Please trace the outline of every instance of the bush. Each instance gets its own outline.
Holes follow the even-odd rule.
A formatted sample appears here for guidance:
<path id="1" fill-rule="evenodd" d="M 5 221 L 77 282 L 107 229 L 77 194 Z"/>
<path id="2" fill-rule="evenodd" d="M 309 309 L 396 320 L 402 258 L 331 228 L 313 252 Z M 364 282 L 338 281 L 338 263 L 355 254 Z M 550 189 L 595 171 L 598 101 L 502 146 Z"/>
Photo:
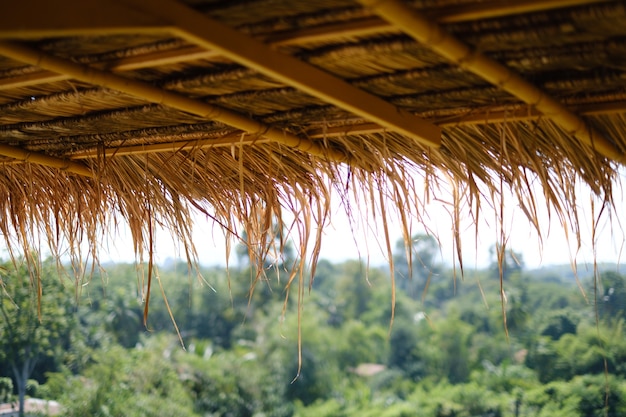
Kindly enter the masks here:
<path id="1" fill-rule="evenodd" d="M 5 377 L 0 377 L 0 403 L 4 403 L 11 402 L 13 397 L 13 383 L 11 378 Z"/>

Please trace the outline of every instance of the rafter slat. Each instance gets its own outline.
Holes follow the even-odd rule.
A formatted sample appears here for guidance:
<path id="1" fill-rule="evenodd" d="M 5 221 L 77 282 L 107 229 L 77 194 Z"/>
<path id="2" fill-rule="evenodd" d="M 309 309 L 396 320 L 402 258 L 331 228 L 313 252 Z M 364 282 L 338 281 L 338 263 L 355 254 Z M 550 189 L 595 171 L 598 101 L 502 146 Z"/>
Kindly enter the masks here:
<path id="1" fill-rule="evenodd" d="M 566 131 L 594 149 L 603 156 L 621 162 L 626 162 L 626 156 L 602 135 L 552 97 L 527 81 L 513 71 L 481 53 L 473 49 L 448 33 L 440 26 L 427 17 L 408 7 L 399 0 L 359 0 L 366 6 L 425 46 L 444 57 L 453 63 L 481 77 L 534 107 Z"/>
<path id="2" fill-rule="evenodd" d="M 132 0 L 132 4 L 139 8 L 143 8 L 148 13 L 156 13 L 158 17 L 171 19 L 171 25 L 177 27 L 177 33 L 186 40 L 209 49 L 215 49 L 232 60 L 339 107 L 379 124 L 429 146 L 437 147 L 440 143 L 440 129 L 422 119 L 400 109 L 386 101 L 353 86 L 345 81 L 293 57 L 277 52 L 266 45 L 194 10 L 171 0 Z"/>
<path id="3" fill-rule="evenodd" d="M 103 0 L 65 0 L 61 1 L 37 0 L 23 0 L 19 1 L 0 1 L 0 39 L 36 39 L 46 37 L 84 35 L 96 35 L 128 33 L 164 33 L 168 29 L 164 21 L 157 18 L 153 15 L 147 15 L 140 10 L 133 9 L 123 2 Z"/>
<path id="4" fill-rule="evenodd" d="M 475 20 L 501 17 L 518 14 L 528 13 L 575 6 L 583 4 L 606 2 L 608 0 L 528 0 L 506 1 L 497 0 L 474 4 L 458 5 L 450 8 L 428 11 L 428 17 L 440 23 L 455 23 Z M 341 36 L 346 37 L 360 37 L 373 36 L 388 33 L 397 33 L 401 30 L 390 24 L 386 20 L 375 16 L 348 22 L 332 23 L 304 29 L 290 30 L 268 36 L 267 42 L 278 45 L 298 45 L 310 42 L 329 42 Z"/>
<path id="5" fill-rule="evenodd" d="M 90 159 L 100 157 L 115 157 L 153 153 L 189 151 L 190 150 L 259 145 L 269 143 L 268 139 L 235 133 L 218 138 L 184 140 L 148 145 L 140 145 L 113 147 L 102 149 L 93 149 L 76 152 L 69 156 L 72 160 Z M 469 125 L 483 125 L 535 120 L 542 118 L 542 114 L 534 109 L 527 107 L 510 110 L 478 109 L 468 114 L 451 117 L 428 119 L 440 127 L 457 127 Z M 335 137 L 363 135 L 381 133 L 386 129 L 374 123 L 359 123 L 347 126 L 339 126 L 308 130 L 306 136 L 311 139 L 321 139 Z M 574 107 L 579 114 L 592 116 L 605 114 L 626 113 L 626 100 L 610 103 L 597 103 Z"/>
<path id="6" fill-rule="evenodd" d="M 117 71 L 121 72 L 172 64 L 201 59 L 209 59 L 218 55 L 217 52 L 194 46 L 187 46 L 171 50 L 154 52 L 130 57 L 126 57 L 99 63 L 93 66 L 97 68 L 109 71 Z M 6 78 L 0 78 L 0 91 L 40 84 L 70 79 L 71 77 L 66 74 L 60 74 L 50 71 L 37 71 L 37 72 Z"/>
<path id="7" fill-rule="evenodd" d="M 270 143 L 269 139 L 238 133 L 236 134 L 230 134 L 221 138 L 213 139 L 178 141 L 147 145 L 141 145 L 118 147 L 113 147 L 102 150 L 95 149 L 77 152 L 70 156 L 71 160 L 90 159 L 100 157 L 115 157 L 131 155 L 137 155 L 153 153 L 170 152 L 175 152 L 204 149 L 230 147 L 256 145 Z"/>
<path id="8" fill-rule="evenodd" d="M 344 22 L 322 25 L 310 28 L 284 31 L 280 33 L 258 37 L 271 46 L 290 45 L 300 45 L 309 42 L 331 41 L 341 36 L 352 37 L 370 36 L 400 31 L 392 25 L 377 16 L 348 22 Z M 573 6 L 584 3 L 595 2 L 603 2 L 607 0 L 548 0 L 544 1 L 532 0 L 516 1 L 518 2 L 503 2 L 499 1 L 460 6 L 431 13 L 429 16 L 443 23 L 459 22 L 471 20 L 506 16 L 506 15 Z M 95 67 L 112 71 L 127 71 L 202 59 L 210 59 L 220 55 L 217 51 L 207 49 L 193 45 L 171 50 L 154 52 L 105 62 Z M 0 90 L 5 90 L 68 79 L 68 75 L 42 71 L 41 72 L 0 79 Z"/>
<path id="9" fill-rule="evenodd" d="M 472 125 L 483 125 L 536 120 L 544 117 L 542 113 L 529 106 L 524 108 L 518 108 L 511 110 L 493 110 L 492 108 L 476 109 L 466 114 L 428 119 L 435 124 L 443 128 Z M 307 131 L 307 137 L 314 139 L 319 139 L 327 137 L 333 137 L 371 134 L 384 132 L 385 128 L 373 123 L 357 123 L 352 125 L 328 127 L 323 129 L 316 128 Z M 626 113 L 626 101 L 618 101 L 609 103 L 597 103 L 575 106 L 570 109 L 581 115 L 588 116 L 608 115 L 619 113 Z"/>
<path id="10" fill-rule="evenodd" d="M 54 157 L 37 152 L 33 152 L 28 150 L 4 144 L 0 144 L 0 155 L 9 157 L 22 162 L 28 162 L 40 165 L 54 168 L 91 178 L 95 177 L 94 173 L 86 166 L 77 162 Z"/>
<path id="11" fill-rule="evenodd" d="M 316 142 L 302 138 L 290 133 L 264 124 L 234 112 L 173 92 L 159 88 L 145 82 L 129 79 L 107 72 L 99 70 L 64 59 L 52 56 L 26 46 L 6 41 L 0 41 L 0 54 L 10 57 L 19 61 L 39 66 L 45 69 L 66 74 L 78 80 L 124 92 L 154 103 L 162 104 L 200 116 L 210 120 L 219 121 L 253 135 L 266 137 L 272 140 L 317 156 L 340 162 L 347 162 L 347 157 L 342 153 L 332 149 L 326 149 Z"/>

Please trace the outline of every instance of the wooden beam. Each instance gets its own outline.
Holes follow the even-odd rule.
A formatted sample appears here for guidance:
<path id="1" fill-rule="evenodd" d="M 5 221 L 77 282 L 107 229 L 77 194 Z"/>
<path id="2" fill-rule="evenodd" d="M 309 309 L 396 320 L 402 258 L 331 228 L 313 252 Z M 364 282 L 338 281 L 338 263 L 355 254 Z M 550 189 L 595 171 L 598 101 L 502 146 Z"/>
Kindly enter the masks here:
<path id="1" fill-rule="evenodd" d="M 156 13 L 147 14 L 130 6 L 130 2 L 123 0 L 21 0 L 21 1 L 0 1 L 0 39 L 33 39 L 47 37 L 133 33 L 163 33 L 167 28 L 168 19 L 159 18 Z M 462 5 L 430 11 L 428 16 L 444 23 L 500 17 L 508 15 L 534 12 L 598 2 L 606 2 L 606 0 L 511 0 L 504 2 L 500 0 L 492 0 L 475 4 Z M 324 40 L 343 34 L 350 36 L 380 33 L 397 30 L 383 20 L 375 17 L 358 21 L 287 33 L 283 34 L 284 42 L 292 44 L 309 40 Z"/>
<path id="2" fill-rule="evenodd" d="M 619 113 L 626 113 L 626 101 L 622 100 L 622 101 L 609 102 L 595 103 L 577 106 L 573 109 L 580 109 L 576 112 L 583 115 L 592 116 L 607 115 Z"/>
<path id="3" fill-rule="evenodd" d="M 430 19 L 434 18 L 441 23 L 452 23 L 476 20 L 497 18 L 514 15 L 540 12 L 584 5 L 594 3 L 603 3 L 610 0 L 514 0 L 508 1 L 492 0 L 490 1 L 451 6 L 454 10 L 449 12 L 445 9 L 436 11 L 427 15 Z"/>
<path id="4" fill-rule="evenodd" d="M 429 118 L 428 120 L 444 129 L 452 127 L 471 125 L 485 125 L 511 122 L 536 120 L 545 117 L 542 113 L 531 107 L 527 106 L 510 110 L 504 109 L 493 110 L 492 108 L 476 109 L 466 114 L 445 117 Z M 346 136 L 363 135 L 385 132 L 385 128 L 373 123 L 356 123 L 351 125 L 312 129 L 307 131 L 306 136 L 312 139 L 319 139 Z M 595 103 L 575 106 L 570 109 L 581 115 L 590 116 L 610 115 L 620 113 L 626 113 L 626 101 L 618 101 L 609 103 Z"/>
<path id="5" fill-rule="evenodd" d="M 529 109 L 517 109 L 512 111 L 504 110 L 479 110 L 463 115 L 458 115 L 450 117 L 444 117 L 427 119 L 435 124 L 443 128 L 471 125 L 484 125 L 527 120 L 535 120 L 544 116 L 535 110 Z M 355 123 L 355 124 L 344 126 L 329 127 L 322 129 L 318 128 L 307 131 L 307 137 L 314 139 L 318 139 L 347 136 L 365 135 L 385 132 L 386 129 L 379 125 L 372 123 Z"/>
<path id="6" fill-rule="evenodd" d="M 234 134 L 229 134 L 223 137 L 211 139 L 174 141 L 172 142 L 147 145 L 139 145 L 107 148 L 103 150 L 93 149 L 78 152 L 74 153 L 69 156 L 71 160 L 90 159 L 98 157 L 117 157 L 121 156 L 168 152 L 176 152 L 192 150 L 216 148 L 257 145 L 270 143 L 270 139 L 239 133 Z"/>
<path id="7" fill-rule="evenodd" d="M 460 5 L 428 11 L 428 17 L 440 23 L 455 23 L 476 20 L 503 17 L 511 15 L 529 13 L 576 6 L 585 4 L 606 2 L 609 0 L 512 0 L 508 1 L 494 0 L 472 4 Z M 314 27 L 294 30 L 288 30 L 277 34 L 267 35 L 266 42 L 276 45 L 298 45 L 315 42 L 328 42 L 340 37 L 361 37 L 374 36 L 387 33 L 398 33 L 402 31 L 380 17 L 374 16 L 353 21 L 327 24 Z"/>
<path id="8" fill-rule="evenodd" d="M 217 21 L 201 14 L 186 6 L 170 0 L 127 0 L 139 9 L 143 8 L 148 14 L 154 13 L 160 18 L 169 18 L 179 36 L 191 42 L 209 49 L 213 49 L 232 60 L 341 108 L 386 127 L 390 130 L 404 135 L 428 146 L 439 147 L 441 136 L 440 129 L 432 124 L 397 107 L 382 99 L 357 88 L 343 80 L 295 58 L 278 52 L 268 46 Z"/>
<path id="9" fill-rule="evenodd" d="M 49 71 L 38 71 L 31 73 L 5 78 L 0 78 L 0 91 L 25 87 L 45 83 L 49 83 L 70 79 L 66 74 L 59 74 Z"/>
<path id="10" fill-rule="evenodd" d="M 64 0 L 60 1 L 40 0 L 21 0 L 17 1 L 0 1 L 0 39 L 37 39 L 41 38 L 82 35 L 99 35 L 141 33 L 166 33 L 167 29 L 165 22 L 154 15 L 146 14 L 139 10 L 134 9 L 123 2 L 111 0 Z"/>
<path id="11" fill-rule="evenodd" d="M 103 69 L 109 71 L 123 72 L 163 65 L 176 64 L 176 63 L 200 59 L 209 59 L 220 55 L 215 51 L 208 50 L 195 46 L 186 46 L 180 48 L 164 51 L 160 51 L 129 57 L 124 57 L 95 64 L 93 68 Z M 0 78 L 0 91 L 40 84 L 66 80 L 72 78 L 68 75 L 43 70 L 32 73 L 6 78 Z"/>
<path id="12" fill-rule="evenodd" d="M 203 139 L 181 140 L 158 144 L 125 146 L 102 149 L 94 149 L 79 151 L 68 156 L 71 160 L 91 159 L 99 157 L 114 157 L 154 153 L 171 152 L 228 147 L 261 145 L 270 142 L 268 139 L 234 133 L 219 138 Z M 467 114 L 450 117 L 428 119 L 440 127 L 453 127 L 469 125 L 480 125 L 539 119 L 544 115 L 529 107 L 510 110 L 478 109 Z M 308 131 L 306 136 L 311 139 L 321 139 L 328 138 L 381 133 L 386 130 L 379 125 L 372 123 L 357 123 L 349 126 L 330 127 L 323 129 L 312 129 Z M 577 107 L 579 114 L 594 116 L 606 114 L 626 113 L 626 100 L 610 103 L 596 103 Z"/>
<path id="13" fill-rule="evenodd" d="M 299 45 L 311 42 L 327 42 L 342 36 L 353 37 L 373 36 L 385 33 L 396 33 L 401 31 L 379 17 L 371 17 L 353 21 L 322 25 L 310 28 L 284 31 L 277 34 L 262 35 L 257 38 L 272 46 L 291 45 Z M 499 0 L 495 2 L 488 2 L 447 8 L 428 15 L 441 23 L 452 22 L 460 22 L 475 19 L 506 16 L 510 14 L 552 9 L 578 5 L 584 3 L 605 1 L 607 0 L 523 0 L 503 2 Z M 201 59 L 210 59 L 221 55 L 217 51 L 209 50 L 194 45 L 175 49 L 121 58 L 97 64 L 93 67 L 114 71 L 128 71 Z M 44 71 L 0 79 L 0 91 L 68 79 L 67 75 Z"/>
<path id="14" fill-rule="evenodd" d="M 626 156 L 601 134 L 583 121 L 580 117 L 573 113 L 552 97 L 527 81 L 513 71 L 483 54 L 473 49 L 445 31 L 442 27 L 430 19 L 407 6 L 399 0 L 358 0 L 363 4 L 431 50 L 466 70 L 475 74 L 506 91 L 535 108 L 558 125 L 567 132 L 594 149 L 600 154 L 608 158 L 622 163 L 626 163 Z"/>
<path id="15" fill-rule="evenodd" d="M 291 133 L 264 124 L 235 112 L 212 105 L 205 102 L 187 97 L 181 94 L 162 89 L 145 82 L 126 78 L 107 72 L 99 70 L 64 59 L 49 55 L 26 46 L 6 41 L 0 41 L 0 53 L 13 59 L 43 68 L 52 71 L 66 74 L 78 80 L 124 92 L 151 102 L 165 105 L 203 117 L 209 120 L 216 120 L 256 136 L 261 136 L 322 158 L 326 158 L 339 162 L 348 162 L 347 156 L 337 150 L 324 148 L 320 143 L 299 137 Z"/>
<path id="16" fill-rule="evenodd" d="M 12 158 L 12 159 L 24 162 L 28 162 L 40 165 L 54 168 L 91 178 L 95 177 L 94 173 L 86 166 L 80 163 L 50 156 L 45 154 L 7 145 L 0 144 L 0 155 Z"/>

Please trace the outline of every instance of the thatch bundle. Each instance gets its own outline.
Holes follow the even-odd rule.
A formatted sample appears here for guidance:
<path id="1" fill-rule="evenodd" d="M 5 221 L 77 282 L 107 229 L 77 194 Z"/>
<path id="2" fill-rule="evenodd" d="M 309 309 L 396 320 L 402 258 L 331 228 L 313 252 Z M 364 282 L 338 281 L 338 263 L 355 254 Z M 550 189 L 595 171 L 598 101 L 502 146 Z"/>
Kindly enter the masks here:
<path id="1" fill-rule="evenodd" d="M 536 222 L 540 189 L 548 210 L 576 235 L 578 224 L 576 187 L 582 182 L 600 202 L 610 208 L 619 166 L 626 158 L 626 4 L 620 1 L 550 0 L 485 1 L 467 0 L 362 0 L 184 0 L 62 0 L 25 0 L 0 4 L 0 213 L 0 230 L 10 246 L 29 246 L 44 236 L 55 253 L 69 249 L 79 260 L 86 245 L 95 257 L 105 236 L 124 222 L 130 226 L 137 254 L 151 253 L 156 225 L 164 226 L 183 243 L 189 259 L 197 258 L 191 237 L 191 213 L 199 211 L 237 238 L 246 230 L 250 242 L 271 242 L 274 220 L 286 218 L 305 258 L 311 236 L 319 242 L 330 215 L 330 199 L 356 195 L 361 204 L 349 208 L 351 216 L 397 216 L 407 238 L 416 223 L 430 229 L 423 203 L 440 197 L 440 182 L 449 183 L 451 214 L 458 227 L 450 232 L 459 238 L 458 220 L 463 212 L 477 218 L 485 204 L 498 208 L 503 194 L 512 190 L 518 204 L 541 235 L 545 230 Z M 262 257 L 267 248 L 256 248 L 251 254 Z"/>

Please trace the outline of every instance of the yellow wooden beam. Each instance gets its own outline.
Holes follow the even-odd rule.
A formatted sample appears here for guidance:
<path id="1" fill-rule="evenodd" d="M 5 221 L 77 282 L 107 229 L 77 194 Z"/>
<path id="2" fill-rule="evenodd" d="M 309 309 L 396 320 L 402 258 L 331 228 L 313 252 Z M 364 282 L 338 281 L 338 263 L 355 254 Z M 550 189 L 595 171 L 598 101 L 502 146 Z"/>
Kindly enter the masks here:
<path id="1" fill-rule="evenodd" d="M 445 31 L 442 27 L 430 19 L 407 6 L 399 0 L 358 0 L 363 4 L 428 48 L 462 68 L 475 74 L 515 96 L 524 102 L 534 107 L 566 131 L 594 149 L 603 156 L 621 162 L 626 162 L 626 156 L 601 134 L 594 129 L 552 97 L 527 81 L 513 71 L 483 54 L 473 49 Z"/>
<path id="2" fill-rule="evenodd" d="M 29 39 L 47 37 L 82 35 L 95 35 L 129 33 L 161 33 L 166 30 L 169 19 L 161 19 L 151 12 L 147 14 L 130 6 L 130 2 L 126 0 L 21 0 L 21 1 L 0 1 L 0 39 Z M 508 15 L 526 13 L 607 1 L 608 0 L 510 0 L 505 2 L 500 0 L 492 0 L 473 4 L 462 5 L 430 11 L 428 16 L 443 23 L 500 17 Z M 358 21 L 288 32 L 281 35 L 284 41 L 276 41 L 290 44 L 315 40 L 326 40 L 342 34 L 355 36 L 380 33 L 397 30 L 383 20 L 375 17 Z"/>
<path id="3" fill-rule="evenodd" d="M 36 39 L 48 37 L 83 35 L 99 35 L 128 33 L 166 33 L 168 29 L 165 21 L 151 14 L 146 14 L 141 10 L 134 9 L 123 2 L 112 0 L 19 0 L 17 1 L 0 1 L 0 39 Z"/>
<path id="4" fill-rule="evenodd" d="M 54 157 L 45 154 L 3 144 L 0 144 L 0 155 L 12 158 L 19 161 L 32 163 L 40 165 L 54 168 L 92 178 L 95 177 L 94 173 L 86 166 L 77 162 Z"/>
<path id="5" fill-rule="evenodd" d="M 119 58 L 95 64 L 94 68 L 103 69 L 109 71 L 117 71 L 121 72 L 164 65 L 174 64 L 187 61 L 202 59 L 208 59 L 220 55 L 216 52 L 195 46 L 186 46 L 180 48 L 164 51 L 159 51 L 135 56 Z M 0 91 L 40 84 L 70 79 L 70 76 L 66 74 L 61 74 L 50 71 L 43 70 L 32 73 L 4 78 L 0 78 Z"/>
<path id="6" fill-rule="evenodd" d="M 428 11 L 428 17 L 440 23 L 452 23 L 509 16 L 510 15 L 521 14 L 570 7 L 584 4 L 605 2 L 609 0 L 512 0 L 508 1 L 494 0 L 472 4 L 460 5 Z M 267 42 L 276 45 L 299 45 L 314 42 L 329 42 L 335 40 L 339 37 L 361 37 L 374 36 L 387 33 L 397 33 L 401 30 L 378 16 L 374 16 L 348 22 L 332 23 L 304 29 L 288 30 L 265 37 Z"/>
<path id="7" fill-rule="evenodd" d="M 170 19 L 170 24 L 176 28 L 176 33 L 184 39 L 209 49 L 213 49 L 232 60 L 348 111 L 429 146 L 439 147 L 441 136 L 440 129 L 434 125 L 397 107 L 382 99 L 357 88 L 343 80 L 295 58 L 278 52 L 261 42 L 243 34 L 182 4 L 169 0 L 127 0 L 138 9 L 144 9 L 147 14 L 155 14 L 158 18 Z"/>
<path id="8" fill-rule="evenodd" d="M 523 121 L 530 121 L 545 118 L 543 114 L 530 106 L 516 106 L 512 109 L 477 108 L 468 113 L 446 117 L 428 118 L 428 120 L 444 129 L 447 128 L 471 125 L 484 125 Z M 384 132 L 386 129 L 374 123 L 356 123 L 350 125 L 311 129 L 306 132 L 306 136 L 312 139 L 318 139 L 347 136 L 364 135 Z M 608 115 L 620 113 L 626 113 L 626 101 L 617 101 L 606 103 L 596 103 L 573 106 L 570 110 L 585 116 L 593 116 Z"/>
<path id="9" fill-rule="evenodd" d="M 353 37 L 372 36 L 384 33 L 396 33 L 401 31 L 379 17 L 376 16 L 353 21 L 329 24 L 309 28 L 283 31 L 277 34 L 261 35 L 259 39 L 272 46 L 305 44 L 309 42 L 328 42 L 342 36 Z M 471 20 L 505 16 L 511 14 L 566 7 L 585 3 L 607 1 L 603 0 L 523 0 L 502 2 L 502 0 L 447 8 L 429 13 L 429 17 L 433 18 L 440 22 L 459 22 Z M 216 51 L 193 45 L 165 51 L 160 51 L 129 57 L 124 57 L 94 65 L 94 67 L 111 71 L 128 71 L 201 59 L 211 59 L 221 55 Z M 69 79 L 68 75 L 55 73 L 48 71 L 38 72 L 0 79 L 0 90 L 4 90 Z M 80 32 L 78 28 L 71 29 Z"/>
<path id="10" fill-rule="evenodd" d="M 52 71 L 66 74 L 73 78 L 87 83 L 101 86 L 124 92 L 151 102 L 168 106 L 200 116 L 210 120 L 216 120 L 256 136 L 261 136 L 322 158 L 327 158 L 339 162 L 348 162 L 348 157 L 339 151 L 323 147 L 320 143 L 299 137 L 291 133 L 264 124 L 235 112 L 212 105 L 205 102 L 187 97 L 181 94 L 159 88 L 145 82 L 126 78 L 107 72 L 99 70 L 64 59 L 49 55 L 27 46 L 7 41 L 0 41 L 0 54 L 22 62 L 37 66 Z"/>
<path id="11" fill-rule="evenodd" d="M 109 158 L 130 155 L 137 155 L 153 153 L 186 151 L 191 150 L 243 146 L 251 146 L 265 144 L 271 140 L 238 133 L 233 133 L 218 138 L 182 140 L 156 144 L 113 147 L 102 149 L 91 149 L 76 152 L 68 156 L 71 160 L 90 159 L 104 156 Z M 477 109 L 468 114 L 428 119 L 433 123 L 443 128 L 470 125 L 485 125 L 521 121 L 536 120 L 543 117 L 541 113 L 529 107 L 521 107 L 517 106 L 511 110 L 503 109 L 494 110 L 490 108 Z M 309 139 L 319 139 L 380 133 L 386 130 L 382 127 L 374 123 L 355 123 L 354 125 L 309 129 L 306 135 Z M 578 106 L 574 108 L 579 114 L 592 116 L 613 114 L 626 112 L 626 101 L 617 101 L 610 103 L 596 103 Z"/>
<path id="12" fill-rule="evenodd" d="M 212 139 L 190 140 L 175 141 L 167 143 L 114 147 L 107 148 L 103 150 L 97 149 L 92 149 L 73 153 L 69 156 L 72 160 L 87 159 L 91 159 L 99 157 L 115 157 L 131 155 L 136 155 L 167 152 L 176 152 L 192 150 L 216 148 L 246 146 L 264 144 L 271 142 L 269 139 L 261 137 L 248 135 L 240 133 L 230 134 L 224 137 Z"/>
<path id="13" fill-rule="evenodd" d="M 540 12 L 589 4 L 594 3 L 603 3 L 611 0 L 513 0 L 509 1 L 495 0 L 491 0 L 482 2 L 451 6 L 451 10 L 444 9 L 429 14 L 428 18 L 434 18 L 441 23 L 451 23 L 485 19 L 489 19 L 521 14 Z"/>

